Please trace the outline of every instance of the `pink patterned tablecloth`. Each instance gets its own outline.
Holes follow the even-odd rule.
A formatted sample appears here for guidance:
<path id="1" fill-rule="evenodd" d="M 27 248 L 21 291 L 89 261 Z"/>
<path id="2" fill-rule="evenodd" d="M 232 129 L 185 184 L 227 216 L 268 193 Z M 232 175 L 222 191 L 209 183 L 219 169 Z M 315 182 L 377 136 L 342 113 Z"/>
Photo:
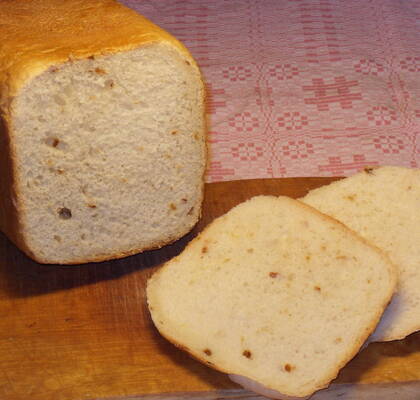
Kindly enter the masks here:
<path id="1" fill-rule="evenodd" d="M 208 112 L 210 121 L 209 140 L 211 159 L 206 181 L 277 177 L 349 175 L 366 165 L 388 164 L 418 168 L 420 164 L 420 0 L 158 0 L 123 0 L 127 4 L 173 34 L 186 44 L 201 67 L 209 90 Z"/>

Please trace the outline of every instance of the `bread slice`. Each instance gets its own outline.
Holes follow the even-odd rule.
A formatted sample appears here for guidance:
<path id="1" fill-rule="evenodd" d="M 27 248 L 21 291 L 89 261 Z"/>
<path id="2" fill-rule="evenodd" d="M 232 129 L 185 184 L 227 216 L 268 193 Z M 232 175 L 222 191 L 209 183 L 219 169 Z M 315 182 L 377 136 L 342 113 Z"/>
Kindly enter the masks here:
<path id="1" fill-rule="evenodd" d="M 301 200 L 339 220 L 382 249 L 386 251 L 393 262 L 399 269 L 399 285 L 398 290 L 378 327 L 370 340 L 375 341 L 387 341 L 401 339 L 413 332 L 420 329 L 420 170 L 388 166 L 377 168 L 367 168 L 362 172 L 358 174 L 312 191 Z"/>
<path id="2" fill-rule="evenodd" d="M 0 100 L 1 128 L 0 228 L 29 256 L 42 263 L 78 263 L 116 258 L 164 245 L 187 233 L 198 220 L 203 196 L 203 176 L 206 164 L 204 102 L 204 88 L 199 69 L 187 49 L 172 36 L 133 11 L 112 0 L 65 0 L 28 0 L 19 2 L 6 0 L 1 2 Z"/>
<path id="3" fill-rule="evenodd" d="M 368 244 L 345 226 L 298 201 L 285 197 L 259 196 L 237 206 L 223 216 L 215 220 L 175 258 L 171 260 L 153 275 L 147 286 L 147 299 L 153 321 L 162 335 L 206 364 L 226 373 L 239 375 L 287 396 L 304 397 L 328 385 L 338 372 L 358 351 L 366 339 L 374 329 L 391 297 L 396 283 L 395 268 L 382 252 Z"/>

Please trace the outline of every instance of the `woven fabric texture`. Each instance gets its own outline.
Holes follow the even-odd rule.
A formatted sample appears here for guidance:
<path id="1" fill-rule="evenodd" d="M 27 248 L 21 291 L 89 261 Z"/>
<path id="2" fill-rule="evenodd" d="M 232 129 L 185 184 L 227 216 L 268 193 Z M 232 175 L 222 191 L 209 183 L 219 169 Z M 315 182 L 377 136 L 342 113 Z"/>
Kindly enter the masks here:
<path id="1" fill-rule="evenodd" d="M 343 176 L 353 174 L 365 166 L 396 165 L 419 168 L 420 162 L 420 2 L 416 0 L 206 0 L 162 0 L 156 1 L 124 0 L 123 3 L 136 10 L 176 36 L 188 47 L 202 69 L 208 89 L 209 145 L 211 158 L 207 176 L 208 182 L 240 179 L 306 176 Z"/>

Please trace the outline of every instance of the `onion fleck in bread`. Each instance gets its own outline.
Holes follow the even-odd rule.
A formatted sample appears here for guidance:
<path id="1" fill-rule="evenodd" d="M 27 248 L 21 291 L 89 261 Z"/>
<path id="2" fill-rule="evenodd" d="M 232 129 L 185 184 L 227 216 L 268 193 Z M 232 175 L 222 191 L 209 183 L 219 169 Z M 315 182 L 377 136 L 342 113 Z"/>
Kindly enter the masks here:
<path id="1" fill-rule="evenodd" d="M 259 196 L 237 206 L 223 216 L 215 220 L 176 257 L 168 262 L 152 276 L 147 285 L 147 301 L 154 324 L 163 336 L 201 361 L 223 372 L 244 377 L 285 396 L 304 397 L 328 385 L 338 372 L 358 351 L 377 324 L 393 293 L 396 283 L 395 268 L 383 252 L 370 245 L 342 224 L 304 204 L 286 197 Z"/>
<path id="2" fill-rule="evenodd" d="M 357 232 L 369 241 L 387 252 L 392 261 L 399 268 L 399 284 L 397 292 L 392 301 L 378 327 L 370 339 L 372 341 L 386 341 L 402 339 L 411 333 L 420 329 L 420 170 L 388 166 L 376 168 L 366 168 L 363 172 L 312 191 L 302 200 L 306 203 L 339 220 Z"/>
<path id="3" fill-rule="evenodd" d="M 202 201 L 205 155 L 204 89 L 199 69 L 186 48 L 172 36 L 135 12 L 112 0 L 28 0 L 24 1 L 4 0 L 0 2 L 0 29 L 0 146 L 1 156 L 0 201 L 0 229 L 28 255 L 41 263 L 80 263 L 121 257 L 166 244 L 186 234 L 198 220 Z"/>

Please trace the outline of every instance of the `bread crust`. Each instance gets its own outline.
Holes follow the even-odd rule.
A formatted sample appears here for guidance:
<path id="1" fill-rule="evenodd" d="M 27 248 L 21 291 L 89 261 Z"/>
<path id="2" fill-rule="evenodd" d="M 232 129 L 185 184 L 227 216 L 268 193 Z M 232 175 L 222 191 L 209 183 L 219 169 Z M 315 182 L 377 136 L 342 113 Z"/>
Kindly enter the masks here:
<path id="1" fill-rule="evenodd" d="M 176 47 L 196 66 L 195 62 L 186 47 L 170 34 L 134 11 L 120 4 L 115 0 L 68 0 L 61 2 L 54 0 L 31 0 L 19 2 L 12 0 L 5 0 L 0 3 L 0 13 L 3 17 L 0 32 L 2 39 L 2 51 L 0 55 L 0 107 L 7 110 L 13 98 L 22 86 L 32 78 L 46 71 L 49 67 L 69 61 L 130 50 L 145 45 L 156 42 L 166 42 Z"/>
<path id="2" fill-rule="evenodd" d="M 186 47 L 174 37 L 144 17 L 114 0 L 68 0 L 61 2 L 54 0 L 31 0 L 20 2 L 5 0 L 0 3 L 0 13 L 3 17 L 3 22 L 0 26 L 0 35 L 2 39 L 2 50 L 0 54 L 0 141 L 2 178 L 0 180 L 0 229 L 25 253 L 37 262 L 47 264 L 57 264 L 56 260 L 44 259 L 31 251 L 26 243 L 23 225 L 25 210 L 24 200 L 19 195 L 18 185 L 24 184 L 16 167 L 16 153 L 13 148 L 14 136 L 13 122 L 14 99 L 21 89 L 35 77 L 53 67 L 77 60 L 131 50 L 156 43 L 165 43 L 179 50 L 201 77 L 198 66 Z M 199 211 L 195 220 L 178 235 L 155 243 L 147 248 L 139 247 L 116 254 L 105 254 L 83 259 L 60 262 L 64 264 L 77 264 L 121 258 L 144 251 L 159 248 L 178 239 L 192 229 L 199 219 L 204 191 L 204 170 L 200 184 L 201 197 L 195 206 Z M 203 160 L 207 159 L 206 136 L 206 125 L 200 134 L 204 143 Z M 201 78 L 203 102 L 205 102 L 205 85 Z M 203 107 L 203 121 L 205 121 L 205 107 Z"/>
<path id="3" fill-rule="evenodd" d="M 7 121 L 5 115 L 0 115 L 0 151 L 2 155 L 0 158 L 0 168 L 1 172 L 0 177 L 0 229 L 19 247 L 25 247 L 22 239 L 20 219 L 17 208 L 17 204 L 16 175 L 13 161 L 14 155 L 13 141 L 11 140 L 9 128 L 11 125 L 11 121 Z"/>
<path id="4" fill-rule="evenodd" d="M 352 346 L 343 357 L 341 363 L 332 367 L 330 371 L 322 381 L 318 382 L 317 387 L 308 390 L 302 389 L 298 393 L 282 392 L 278 394 L 288 397 L 295 397 L 306 398 L 311 395 L 316 391 L 326 388 L 330 385 L 331 381 L 336 378 L 339 372 L 360 350 L 365 342 L 374 331 L 385 309 L 391 301 L 394 292 L 397 280 L 397 271 L 395 266 L 390 260 L 386 253 L 363 238 L 357 233 L 339 221 L 300 201 L 296 201 L 284 196 L 278 196 L 288 201 L 294 202 L 302 208 L 310 211 L 325 220 L 332 221 L 341 229 L 348 232 L 366 245 L 372 248 L 385 259 L 389 267 L 389 275 L 391 282 L 390 288 L 394 288 L 390 290 L 381 307 L 377 311 L 370 325 L 366 326 Z M 158 277 L 165 268 L 170 268 L 173 261 L 180 257 L 180 255 L 165 263 L 158 271 L 156 271 L 147 283 L 147 303 L 149 307 L 149 311 L 152 319 L 160 334 L 177 347 L 185 351 L 195 359 L 205 364 L 218 371 L 229 374 L 235 374 L 235 372 L 227 370 L 211 362 L 202 356 L 200 352 L 195 352 L 177 341 L 162 325 L 158 323 L 158 315 L 154 314 L 150 309 L 149 294 L 149 283 Z M 187 245 L 186 249 L 191 246 L 194 246 L 195 242 L 200 241 L 201 234 L 199 234 Z M 222 216 L 212 221 L 205 229 L 214 224 L 225 216 Z M 283 390 L 282 388 L 268 387 L 266 388 L 276 391 Z M 252 380 L 252 377 L 245 377 Z M 266 197 L 275 197 L 273 196 L 263 196 Z"/>

